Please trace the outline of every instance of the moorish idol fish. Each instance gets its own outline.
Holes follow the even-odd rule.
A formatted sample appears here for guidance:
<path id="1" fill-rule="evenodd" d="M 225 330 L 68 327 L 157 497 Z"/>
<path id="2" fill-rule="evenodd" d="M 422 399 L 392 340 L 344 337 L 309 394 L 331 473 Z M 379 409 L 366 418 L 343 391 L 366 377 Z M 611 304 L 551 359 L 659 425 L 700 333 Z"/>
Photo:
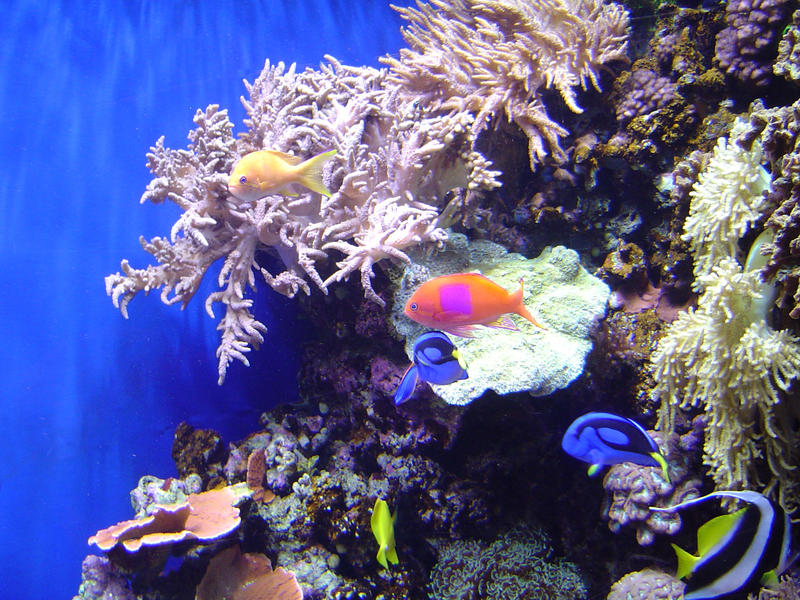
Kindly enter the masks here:
<path id="1" fill-rule="evenodd" d="M 396 552 L 394 534 L 394 525 L 397 513 L 391 516 L 388 504 L 382 499 L 377 497 L 372 513 L 370 521 L 372 531 L 379 546 L 378 552 L 376 557 L 378 562 L 386 569 L 388 569 L 388 563 L 394 564 L 398 564 L 399 560 Z"/>
<path id="2" fill-rule="evenodd" d="M 587 474 L 594 476 L 602 466 L 628 462 L 646 466 L 660 466 L 667 481 L 669 481 L 667 464 L 656 443 L 639 424 L 630 419 L 612 414 L 599 412 L 590 412 L 578 418 L 569 426 L 562 439 L 562 447 L 565 452 L 578 459 L 591 464 Z"/>
<path id="3" fill-rule="evenodd" d="M 520 280 L 520 287 L 512 294 L 485 276 L 477 273 L 457 273 L 435 277 L 425 282 L 417 288 L 405 305 L 404 314 L 413 320 L 427 327 L 442 330 L 461 337 L 472 337 L 472 332 L 476 325 L 516 330 L 516 326 L 506 313 L 515 313 L 523 317 L 538 327 L 545 329 L 532 315 L 523 302 L 523 288 Z"/>
<path id="4" fill-rule="evenodd" d="M 446 335 L 439 331 L 431 331 L 420 335 L 414 343 L 412 363 L 408 368 L 402 378 L 394 397 L 395 404 L 403 403 L 411 396 L 418 380 L 439 385 L 445 385 L 468 377 L 465 365 L 457 349 Z"/>
<path id="5" fill-rule="evenodd" d="M 749 591 L 755 591 L 762 585 L 776 584 L 778 576 L 790 566 L 791 523 L 788 516 L 782 508 L 759 493 L 752 491 L 719 491 L 666 508 L 650 507 L 653 511 L 671 511 L 697 504 L 716 497 L 730 497 L 746 502 L 747 506 L 733 513 L 719 516 L 702 525 L 697 532 L 697 555 L 693 555 L 673 544 L 678 560 L 677 578 L 688 578 L 685 590 L 685 600 L 696 600 L 726 598 L 736 595 L 743 597 Z"/>

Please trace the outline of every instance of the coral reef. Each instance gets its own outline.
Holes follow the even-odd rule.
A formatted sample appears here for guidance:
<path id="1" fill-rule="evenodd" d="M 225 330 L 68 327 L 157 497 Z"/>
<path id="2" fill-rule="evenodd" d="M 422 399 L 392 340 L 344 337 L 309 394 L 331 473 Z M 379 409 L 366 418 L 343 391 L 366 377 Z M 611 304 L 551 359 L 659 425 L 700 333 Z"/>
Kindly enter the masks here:
<path id="1" fill-rule="evenodd" d="M 675 434 L 666 435 L 655 431 L 648 431 L 659 446 L 668 464 L 669 481 L 665 479 L 660 468 L 643 466 L 632 463 L 622 463 L 611 466 L 603 481 L 603 485 L 606 491 L 605 514 L 610 529 L 616 533 L 626 526 L 635 527 L 637 540 L 640 545 L 649 545 L 654 541 L 656 534 L 672 535 L 681 529 L 681 519 L 677 513 L 651 512 L 649 506 L 670 506 L 700 495 L 701 481 L 693 475 L 692 462 L 699 445 L 700 432 L 692 431 L 680 437 Z"/>
<path id="2" fill-rule="evenodd" d="M 554 600 L 578 600 L 586 597 L 586 588 L 575 565 L 558 557 L 553 557 L 548 538 L 541 531 L 526 527 L 518 527 L 494 539 L 491 543 L 469 540 L 447 543 L 440 547 L 438 560 L 431 573 L 430 587 L 432 600 L 462 600 L 516 598 L 546 598 Z"/>
<path id="3" fill-rule="evenodd" d="M 604 316 L 609 290 L 607 286 L 592 276 L 581 266 L 577 253 L 563 247 L 547 248 L 539 258 L 529 260 L 519 255 L 508 253 L 499 245 L 479 240 L 468 243 L 465 237 L 452 237 L 443 250 L 429 258 L 414 253 L 414 264 L 405 269 L 397 284 L 398 288 L 394 295 L 393 321 L 397 330 L 406 340 L 406 353 L 410 358 L 415 340 L 424 328 L 404 316 L 402 312 L 406 301 L 418 284 L 435 276 L 453 272 L 478 271 L 509 290 L 516 289 L 522 281 L 526 304 L 548 329 L 542 330 L 520 319 L 518 331 L 485 328 L 473 338 L 461 338 L 457 340 L 460 353 L 468 365 L 469 378 L 444 386 L 432 386 L 435 393 L 449 404 L 467 404 L 490 389 L 500 394 L 527 391 L 536 396 L 546 395 L 566 386 L 582 373 L 585 358 L 591 347 L 590 335 L 599 319 Z"/>
<path id="4" fill-rule="evenodd" d="M 418 8 L 397 8 L 411 25 L 402 31 L 409 48 L 400 50 L 400 58 L 385 57 L 382 62 L 391 66 L 393 80 L 399 84 L 402 94 L 437 111 L 461 112 L 467 110 L 476 115 L 470 129 L 476 135 L 495 119 L 505 116 L 527 134 L 531 169 L 548 157 L 559 163 L 567 159 L 559 141 L 569 132 L 547 115 L 542 95 L 546 89 L 557 89 L 568 108 L 577 114 L 583 112 L 577 101 L 576 86 L 587 89 L 587 81 L 600 91 L 600 68 L 613 61 L 627 61 L 628 12 L 620 5 L 602 0 L 449 0 L 434 0 L 430 3 L 420 2 Z"/>
<path id="5" fill-rule="evenodd" d="M 127 578 L 114 565 L 108 558 L 89 554 L 84 560 L 82 564 L 81 584 L 77 595 L 72 600 L 140 600 L 141 596 L 134 594 L 129 588 Z"/>
<path id="6" fill-rule="evenodd" d="M 776 33 L 781 30 L 788 2 L 784 0 L 732 0 L 726 3 L 726 26 L 717 36 L 715 57 L 721 68 L 730 76 L 740 82 L 760 87 L 767 86 L 772 75 L 772 65 L 778 40 Z"/>
<path id="7" fill-rule="evenodd" d="M 386 70 L 346 67 L 328 57 L 331 65 L 296 73 L 294 67 L 267 64 L 253 84 L 246 84 L 250 99 L 243 101 L 248 113 L 247 132 L 234 140 L 227 112 L 215 106 L 197 112 L 188 150 L 166 149 L 162 137 L 150 151 L 148 165 L 155 176 L 142 197 L 142 201 L 173 201 L 184 211 L 172 228 L 170 238 L 141 239 L 143 248 L 154 256 L 159 264 L 136 270 L 124 259 L 121 272 L 105 278 L 107 292 L 126 318 L 128 303 L 138 292 L 161 288 L 162 302 L 187 306 L 212 263 L 225 258 L 217 280 L 220 289 L 206 297 L 206 311 L 213 317 L 213 304 L 222 303 L 226 309 L 218 325 L 222 337 L 218 350 L 220 385 L 232 360 L 249 364 L 245 354 L 262 342 L 266 327 L 254 317 L 246 290 L 256 286 L 256 271 L 275 290 L 292 298 L 300 290 L 310 294 L 307 278 L 326 293 L 329 285 L 359 271 L 365 296 L 382 305 L 383 301 L 371 288 L 372 266 L 383 258 L 409 262 L 405 249 L 426 242 L 439 243 L 447 236 L 439 225 L 439 207 L 451 187 L 465 188 L 468 196 L 499 185 L 486 160 L 474 148 L 474 136 L 467 131 L 474 118 L 465 111 L 436 116 L 422 111 L 415 100 L 400 100 L 397 90 L 386 82 Z M 254 201 L 242 201 L 226 193 L 226 178 L 237 158 L 262 147 L 306 157 L 334 147 L 338 151 L 326 171 L 326 180 L 334 192 L 329 199 L 308 191 L 293 199 L 274 194 Z M 277 253 L 285 269 L 274 275 L 257 252 L 269 248 Z M 319 268 L 326 267 L 329 256 L 344 255 L 324 280 Z"/>
<path id="8" fill-rule="evenodd" d="M 773 73 L 778 76 L 782 76 L 797 84 L 800 83 L 800 9 L 793 12 L 791 22 L 784 30 L 784 33 L 778 47 L 778 56 L 773 66 Z"/>

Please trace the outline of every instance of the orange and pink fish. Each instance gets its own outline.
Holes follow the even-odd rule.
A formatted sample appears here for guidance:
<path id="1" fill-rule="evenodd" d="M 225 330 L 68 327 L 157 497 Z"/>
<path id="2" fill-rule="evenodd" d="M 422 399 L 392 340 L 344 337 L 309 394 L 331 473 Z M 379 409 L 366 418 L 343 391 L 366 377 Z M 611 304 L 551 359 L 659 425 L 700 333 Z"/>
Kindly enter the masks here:
<path id="1" fill-rule="evenodd" d="M 406 303 L 404 311 L 405 315 L 417 322 L 428 327 L 441 330 L 462 337 L 471 337 L 475 326 L 480 325 L 516 330 L 516 326 L 507 314 L 512 313 L 520 315 L 539 328 L 546 329 L 532 315 L 523 303 L 523 287 L 520 279 L 520 287 L 512 294 L 485 276 L 477 273 L 458 273 L 436 277 L 420 285 Z"/>
<path id="2" fill-rule="evenodd" d="M 326 196 L 332 195 L 322 180 L 322 169 L 325 163 L 336 154 L 336 150 L 325 151 L 304 161 L 299 157 L 274 150 L 262 150 L 248 153 L 235 164 L 228 181 L 229 192 L 238 199 L 246 201 L 254 201 L 270 194 L 279 193 L 297 195 L 291 192 L 293 185 L 299 185 Z"/>

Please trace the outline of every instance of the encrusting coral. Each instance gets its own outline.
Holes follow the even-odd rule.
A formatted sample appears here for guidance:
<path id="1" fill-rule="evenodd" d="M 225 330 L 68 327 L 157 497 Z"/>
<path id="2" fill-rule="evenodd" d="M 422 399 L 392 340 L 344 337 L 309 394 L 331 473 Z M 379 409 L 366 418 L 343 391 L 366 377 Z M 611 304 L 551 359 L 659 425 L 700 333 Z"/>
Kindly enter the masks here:
<path id="1" fill-rule="evenodd" d="M 567 159 L 559 140 L 568 134 L 567 130 L 548 116 L 542 96 L 546 89 L 557 89 L 568 108 L 575 113 L 584 112 L 577 102 L 575 87 L 587 88 L 587 81 L 600 91 L 599 71 L 602 66 L 616 60 L 627 61 L 628 13 L 621 5 L 601 0 L 435 0 L 418 3 L 419 8 L 397 8 L 410 25 L 402 32 L 410 48 L 400 50 L 400 58 L 386 57 L 382 61 L 392 67 L 392 79 L 400 84 L 401 94 L 435 110 L 450 111 L 454 114 L 467 110 L 477 115 L 470 128 L 477 134 L 503 113 L 528 136 L 531 168 L 549 156 L 559 163 Z"/>

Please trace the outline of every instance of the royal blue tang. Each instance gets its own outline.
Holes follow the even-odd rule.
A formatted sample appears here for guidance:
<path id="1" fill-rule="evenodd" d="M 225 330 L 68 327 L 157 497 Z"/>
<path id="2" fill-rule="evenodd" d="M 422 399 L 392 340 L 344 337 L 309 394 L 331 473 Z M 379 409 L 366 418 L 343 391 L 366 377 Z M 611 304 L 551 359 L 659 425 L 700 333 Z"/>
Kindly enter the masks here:
<path id="1" fill-rule="evenodd" d="M 628 462 L 646 466 L 661 466 L 665 478 L 669 481 L 667 464 L 656 443 L 639 424 L 630 419 L 609 413 L 597 412 L 590 412 L 576 419 L 568 428 L 562 439 L 562 448 L 568 454 L 591 465 L 588 472 L 590 476 L 596 474 L 602 466 Z"/>
<path id="2" fill-rule="evenodd" d="M 466 367 L 457 349 L 446 335 L 440 331 L 430 331 L 419 336 L 414 343 L 413 352 L 413 361 L 403 376 L 394 397 L 395 404 L 401 404 L 410 398 L 419 380 L 438 385 L 446 385 L 468 377 Z"/>

